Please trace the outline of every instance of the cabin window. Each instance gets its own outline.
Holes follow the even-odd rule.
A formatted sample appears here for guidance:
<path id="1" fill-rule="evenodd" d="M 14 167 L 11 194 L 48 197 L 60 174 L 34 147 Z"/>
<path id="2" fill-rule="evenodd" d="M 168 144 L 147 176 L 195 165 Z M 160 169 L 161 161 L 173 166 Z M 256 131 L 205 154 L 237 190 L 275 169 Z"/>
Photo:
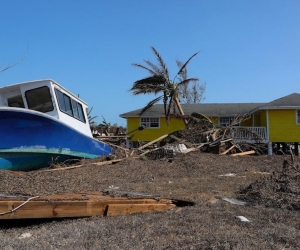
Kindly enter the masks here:
<path id="1" fill-rule="evenodd" d="M 148 128 L 159 128 L 160 124 L 159 123 L 159 118 L 151 118 L 143 117 L 140 122 L 141 126 L 144 126 Z"/>
<path id="2" fill-rule="evenodd" d="M 82 105 L 67 95 L 61 92 L 60 90 L 56 89 L 55 90 L 56 94 L 60 110 L 65 113 L 85 123 L 86 122 L 83 111 Z"/>
<path id="3" fill-rule="evenodd" d="M 297 124 L 300 124 L 300 110 L 297 110 L 297 114 L 296 121 L 297 119 Z"/>
<path id="4" fill-rule="evenodd" d="M 219 125 L 220 127 L 224 127 L 228 126 L 233 122 L 234 118 L 235 117 L 220 117 L 219 120 Z"/>
<path id="5" fill-rule="evenodd" d="M 9 107 L 12 107 L 25 108 L 23 100 L 22 95 L 17 95 L 19 96 L 15 96 L 13 97 L 7 98 L 7 103 Z"/>
<path id="6" fill-rule="evenodd" d="M 26 91 L 25 94 L 26 99 L 28 106 L 28 108 L 34 110 L 45 113 L 48 112 L 53 111 L 54 109 L 53 105 L 49 88 L 46 86 L 44 87 L 42 87 Z"/>

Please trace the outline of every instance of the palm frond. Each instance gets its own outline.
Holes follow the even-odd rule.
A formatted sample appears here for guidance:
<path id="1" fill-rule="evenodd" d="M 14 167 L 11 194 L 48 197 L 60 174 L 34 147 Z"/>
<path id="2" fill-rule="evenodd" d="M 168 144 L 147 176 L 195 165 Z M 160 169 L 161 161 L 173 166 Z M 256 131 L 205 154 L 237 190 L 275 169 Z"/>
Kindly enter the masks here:
<path id="1" fill-rule="evenodd" d="M 192 58 L 196 56 L 199 52 L 197 52 L 191 56 L 182 66 L 178 72 L 177 75 L 181 74 L 182 70 L 184 70 L 187 65 L 191 60 Z"/>
<path id="2" fill-rule="evenodd" d="M 186 79 L 187 77 L 187 69 L 186 67 L 183 69 L 179 72 L 178 72 L 177 76 L 178 75 L 180 76 L 180 80 L 182 81 Z M 177 65 L 179 69 L 181 69 L 183 65 L 183 62 L 177 59 L 176 62 Z"/>
<path id="3" fill-rule="evenodd" d="M 200 80 L 197 78 L 188 78 L 190 79 L 186 79 L 176 84 L 178 85 L 178 86 L 187 84 L 191 82 L 196 82 Z"/>
<path id="4" fill-rule="evenodd" d="M 150 66 L 152 69 L 154 73 L 155 76 L 155 74 L 158 75 L 162 75 L 163 73 L 161 69 L 157 66 L 148 60 L 144 60 L 146 64 Z"/>
<path id="5" fill-rule="evenodd" d="M 163 76 L 159 75 L 155 75 L 136 81 L 133 85 L 133 87 L 129 90 L 132 91 L 134 95 L 140 94 L 155 93 L 155 94 L 161 91 L 163 91 L 165 90 L 164 86 L 165 80 Z"/>
<path id="6" fill-rule="evenodd" d="M 160 96 L 151 101 L 143 108 L 139 114 L 140 115 L 141 115 L 148 110 L 155 104 L 160 101 L 163 97 L 164 96 Z"/>
<path id="7" fill-rule="evenodd" d="M 156 56 L 162 71 L 162 73 L 168 80 L 169 78 L 169 74 L 168 69 L 161 56 L 156 49 L 153 46 L 151 47 Z"/>
<path id="8" fill-rule="evenodd" d="M 146 66 L 136 63 L 134 63 L 131 65 L 138 67 L 139 67 L 148 71 L 151 75 L 155 75 L 157 73 L 151 69 L 146 67 Z"/>

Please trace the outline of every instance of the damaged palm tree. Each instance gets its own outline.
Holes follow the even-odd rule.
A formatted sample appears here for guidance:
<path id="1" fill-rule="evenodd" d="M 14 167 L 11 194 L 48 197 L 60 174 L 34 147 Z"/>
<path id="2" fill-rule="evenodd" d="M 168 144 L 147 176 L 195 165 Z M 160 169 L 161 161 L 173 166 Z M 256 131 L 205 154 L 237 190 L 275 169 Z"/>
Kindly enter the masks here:
<path id="1" fill-rule="evenodd" d="M 184 116 L 184 112 L 181 106 L 180 101 L 180 87 L 189 84 L 190 82 L 194 82 L 198 81 L 198 78 L 187 78 L 185 69 L 192 58 L 196 56 L 199 52 L 192 55 L 186 62 L 182 64 L 178 72 L 175 76 L 171 81 L 168 69 L 161 56 L 154 47 L 151 47 L 158 61 L 158 66 L 148 60 L 144 60 L 147 66 L 136 63 L 133 64 L 134 66 L 142 68 L 146 70 L 150 73 L 150 76 L 134 82 L 133 86 L 130 90 L 134 95 L 145 94 L 155 94 L 162 93 L 162 95 L 149 102 L 142 110 L 139 115 L 141 115 L 148 110 L 155 104 L 162 100 L 164 105 L 164 111 L 167 122 L 169 122 L 171 115 L 176 113 L 176 107 L 181 115 Z M 188 120 L 184 119 L 186 125 Z"/>

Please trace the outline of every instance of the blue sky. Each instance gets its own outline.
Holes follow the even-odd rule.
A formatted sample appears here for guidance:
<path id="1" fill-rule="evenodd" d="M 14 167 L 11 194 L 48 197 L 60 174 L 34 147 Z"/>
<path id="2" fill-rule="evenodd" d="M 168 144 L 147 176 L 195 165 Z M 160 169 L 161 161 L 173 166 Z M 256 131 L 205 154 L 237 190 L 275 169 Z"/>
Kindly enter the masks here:
<path id="1" fill-rule="evenodd" d="M 134 96 L 128 91 L 135 80 L 148 76 L 147 72 L 133 66 L 132 63 L 143 63 L 143 59 L 156 61 L 149 46 L 154 46 L 163 57 L 173 77 L 176 72 L 176 58 L 185 61 L 195 52 L 201 51 L 188 65 L 189 77 L 197 77 L 207 84 L 204 103 L 249 102 L 267 102 L 295 92 L 299 93 L 300 73 L 300 0 L 294 0 L 126 0 L 90 0 L 86 1 L 72 0 L 0 0 L 0 69 L 19 60 L 28 51 L 25 61 L 0 74 L 0 87 L 20 82 L 50 78 L 56 81 L 87 102 L 93 109 L 92 115 L 98 116 L 97 122 L 102 122 L 102 116 L 110 123 L 126 126 L 126 121 L 118 115 L 142 107 L 155 97 L 150 95 Z"/>

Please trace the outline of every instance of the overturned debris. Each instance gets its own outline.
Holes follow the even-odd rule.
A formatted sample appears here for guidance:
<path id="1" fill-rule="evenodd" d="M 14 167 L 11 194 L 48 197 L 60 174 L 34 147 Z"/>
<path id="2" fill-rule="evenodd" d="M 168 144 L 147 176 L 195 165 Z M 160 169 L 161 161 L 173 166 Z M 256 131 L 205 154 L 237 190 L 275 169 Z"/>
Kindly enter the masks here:
<path id="1" fill-rule="evenodd" d="M 177 206 L 187 206 L 194 205 L 194 202 L 166 198 L 162 198 L 147 194 L 132 192 L 112 190 L 106 190 L 103 192 L 95 192 L 71 194 L 59 194 L 46 196 L 26 197 L 22 196 L 4 195 L 0 195 L 0 219 L 26 219 L 49 218 L 85 217 L 95 216 L 99 215 L 106 216 L 126 215 L 135 213 L 139 213 L 169 210 Z"/>

